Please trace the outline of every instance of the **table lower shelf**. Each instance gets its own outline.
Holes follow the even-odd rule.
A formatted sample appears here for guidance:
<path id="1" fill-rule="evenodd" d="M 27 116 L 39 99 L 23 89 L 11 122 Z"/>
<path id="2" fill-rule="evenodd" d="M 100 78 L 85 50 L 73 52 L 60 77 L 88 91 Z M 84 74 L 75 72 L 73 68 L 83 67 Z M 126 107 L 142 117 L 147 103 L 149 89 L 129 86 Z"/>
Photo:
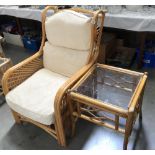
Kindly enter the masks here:
<path id="1" fill-rule="evenodd" d="M 109 124 L 111 123 L 108 123 L 98 120 L 94 118 L 89 117 L 83 114 L 79 115 L 77 112 L 73 112 L 73 116 L 75 116 L 86 120 L 96 124 L 99 125 L 107 127 L 116 131 L 124 134 L 125 133 L 125 129 L 118 127 L 117 126 L 119 125 L 114 125 L 116 126 Z"/>

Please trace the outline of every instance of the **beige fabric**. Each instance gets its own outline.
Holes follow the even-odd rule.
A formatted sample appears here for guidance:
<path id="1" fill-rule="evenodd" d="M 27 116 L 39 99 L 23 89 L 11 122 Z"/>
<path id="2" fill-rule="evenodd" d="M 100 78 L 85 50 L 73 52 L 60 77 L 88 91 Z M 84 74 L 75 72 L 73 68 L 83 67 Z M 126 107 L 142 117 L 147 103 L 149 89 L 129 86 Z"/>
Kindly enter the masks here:
<path id="1" fill-rule="evenodd" d="M 6 100 L 8 104 L 11 108 L 12 109 L 17 112 L 40 123 L 47 125 L 54 123 L 54 102 L 55 96 L 58 90 L 62 85 L 68 78 L 58 74 L 52 72 L 46 69 L 41 69 L 21 84 L 14 89 L 9 92 L 6 96 Z"/>
<path id="2" fill-rule="evenodd" d="M 50 44 L 48 43 L 50 42 L 46 42 L 44 47 L 44 51 L 43 58 L 44 67 L 52 71 L 65 76 L 69 77 L 71 76 L 84 66 L 87 62 L 87 60 L 89 53 L 88 51 L 79 51 L 66 48 L 54 46 Z"/>
<path id="3" fill-rule="evenodd" d="M 55 46 L 59 46 L 73 49 L 80 50 L 88 50 L 90 49 L 91 39 L 91 18 L 83 15 L 79 13 L 73 11 L 65 10 L 67 11 L 62 11 L 50 17 L 48 17 L 45 23 L 45 27 L 46 33 L 47 38 L 50 43 Z"/>

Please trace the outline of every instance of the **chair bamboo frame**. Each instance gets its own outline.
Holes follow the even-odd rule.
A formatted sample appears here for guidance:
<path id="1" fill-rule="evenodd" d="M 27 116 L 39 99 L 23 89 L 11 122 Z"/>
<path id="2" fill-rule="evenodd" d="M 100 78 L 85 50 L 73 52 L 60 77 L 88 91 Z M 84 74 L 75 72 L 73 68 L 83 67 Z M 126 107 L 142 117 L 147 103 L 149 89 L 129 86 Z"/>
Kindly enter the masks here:
<path id="1" fill-rule="evenodd" d="M 76 134 L 75 133 L 75 125 L 78 118 L 81 118 L 101 126 L 104 126 L 124 134 L 124 138 L 123 149 L 127 149 L 128 142 L 129 140 L 129 136 L 131 135 L 132 129 L 138 115 L 139 115 L 139 121 L 141 124 L 142 118 L 142 104 L 143 96 L 147 78 L 147 73 L 141 73 L 137 72 L 110 66 L 101 64 L 94 64 L 84 76 L 74 85 L 68 93 L 67 98 L 69 106 L 70 112 L 72 115 L 72 135 Z M 125 109 L 121 107 L 112 105 L 111 103 L 105 103 L 101 101 L 76 92 L 76 90 L 92 73 L 95 69 L 97 67 L 99 67 L 107 69 L 113 72 L 118 72 L 124 74 L 128 74 L 132 76 L 139 76 L 141 77 L 135 89 L 128 105 L 128 109 Z M 111 118 L 106 116 L 96 116 L 95 113 L 99 111 L 102 111 L 107 112 L 114 115 L 115 118 Z M 120 118 L 122 118 L 126 119 L 125 128 L 120 127 Z M 85 108 L 85 106 L 90 108 L 91 107 L 95 109 L 96 110 L 90 110 L 87 108 Z M 120 88 L 118 89 L 123 89 L 127 91 L 130 91 L 125 88 L 118 87 Z M 107 120 L 111 122 L 111 123 L 106 122 L 103 120 Z M 110 87 L 114 87 L 116 86 L 112 86 Z"/>
<path id="2" fill-rule="evenodd" d="M 68 128 L 67 127 L 66 123 L 70 121 L 65 120 L 69 119 L 69 114 L 68 105 L 66 101 L 66 94 L 69 89 L 87 72 L 96 61 L 99 53 L 99 47 L 102 33 L 104 17 L 105 16 L 105 12 L 101 11 L 101 10 L 94 12 L 82 9 L 75 8 L 71 10 L 73 10 L 81 13 L 85 13 L 92 17 L 92 37 L 91 48 L 87 64 L 84 66 L 77 72 L 71 77 L 69 79 L 58 91 L 56 95 L 54 103 L 55 119 L 55 123 L 48 126 L 43 124 L 41 124 L 35 121 L 25 117 L 18 113 L 12 110 L 13 115 L 16 122 L 16 123 L 20 123 L 24 121 L 31 123 L 41 128 L 54 137 L 58 142 L 61 146 L 66 146 L 66 132 Z M 38 52 L 32 56 L 16 65 L 11 68 L 4 74 L 2 82 L 3 90 L 5 95 L 14 88 L 19 85 L 37 71 L 43 67 L 42 54 L 43 56 L 43 47 L 45 43 L 46 38 L 45 27 L 45 23 L 47 11 L 52 10 L 56 13 L 59 12 L 58 8 L 55 6 L 47 6 L 42 13 L 42 39 L 41 46 Z M 100 19 L 100 23 L 98 28 L 97 24 Z"/>

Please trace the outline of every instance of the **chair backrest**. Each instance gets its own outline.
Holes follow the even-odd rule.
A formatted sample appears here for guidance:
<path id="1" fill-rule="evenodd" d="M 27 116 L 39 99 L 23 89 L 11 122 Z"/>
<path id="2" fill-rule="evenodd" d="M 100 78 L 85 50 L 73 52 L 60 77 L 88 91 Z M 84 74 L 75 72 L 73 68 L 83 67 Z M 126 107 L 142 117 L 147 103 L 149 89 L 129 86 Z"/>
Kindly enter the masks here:
<path id="1" fill-rule="evenodd" d="M 43 63 L 44 67 L 52 71 L 65 76 L 69 77 L 73 75 L 75 73 L 81 68 L 89 62 L 90 54 L 91 56 L 91 51 L 93 50 L 94 38 L 94 24 L 92 21 L 92 17 L 87 16 L 83 14 L 76 12 L 72 10 L 62 10 L 49 17 L 46 18 L 44 28 L 45 26 L 45 31 L 47 40 L 46 41 L 43 47 Z"/>

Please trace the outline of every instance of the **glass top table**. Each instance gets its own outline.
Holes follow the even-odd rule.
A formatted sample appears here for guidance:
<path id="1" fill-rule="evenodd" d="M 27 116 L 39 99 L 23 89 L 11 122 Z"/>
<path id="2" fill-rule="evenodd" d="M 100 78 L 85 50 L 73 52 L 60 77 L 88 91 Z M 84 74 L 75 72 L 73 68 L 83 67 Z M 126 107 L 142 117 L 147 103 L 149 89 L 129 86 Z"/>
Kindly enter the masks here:
<path id="1" fill-rule="evenodd" d="M 102 66 L 97 66 L 90 72 L 85 75 L 79 83 L 74 87 L 73 87 L 72 91 L 77 93 L 100 101 L 107 104 L 111 104 L 115 106 L 121 107 L 124 109 L 128 109 L 129 105 L 136 88 L 140 82 L 142 75 L 142 74 L 126 73 L 123 71 L 117 70 L 113 70 L 108 68 L 100 67 Z"/>
<path id="2" fill-rule="evenodd" d="M 132 131 L 133 125 L 138 115 L 141 122 L 142 114 L 142 100 L 146 82 L 147 78 L 147 73 L 141 73 L 125 69 L 110 66 L 101 64 L 96 64 L 91 67 L 77 83 L 72 87 L 68 93 L 68 102 L 70 109 L 72 124 L 72 134 L 75 130 L 75 126 L 77 118 L 81 118 L 96 124 L 107 127 L 116 131 L 123 133 L 124 135 L 123 149 L 127 149 L 128 139 Z"/>

